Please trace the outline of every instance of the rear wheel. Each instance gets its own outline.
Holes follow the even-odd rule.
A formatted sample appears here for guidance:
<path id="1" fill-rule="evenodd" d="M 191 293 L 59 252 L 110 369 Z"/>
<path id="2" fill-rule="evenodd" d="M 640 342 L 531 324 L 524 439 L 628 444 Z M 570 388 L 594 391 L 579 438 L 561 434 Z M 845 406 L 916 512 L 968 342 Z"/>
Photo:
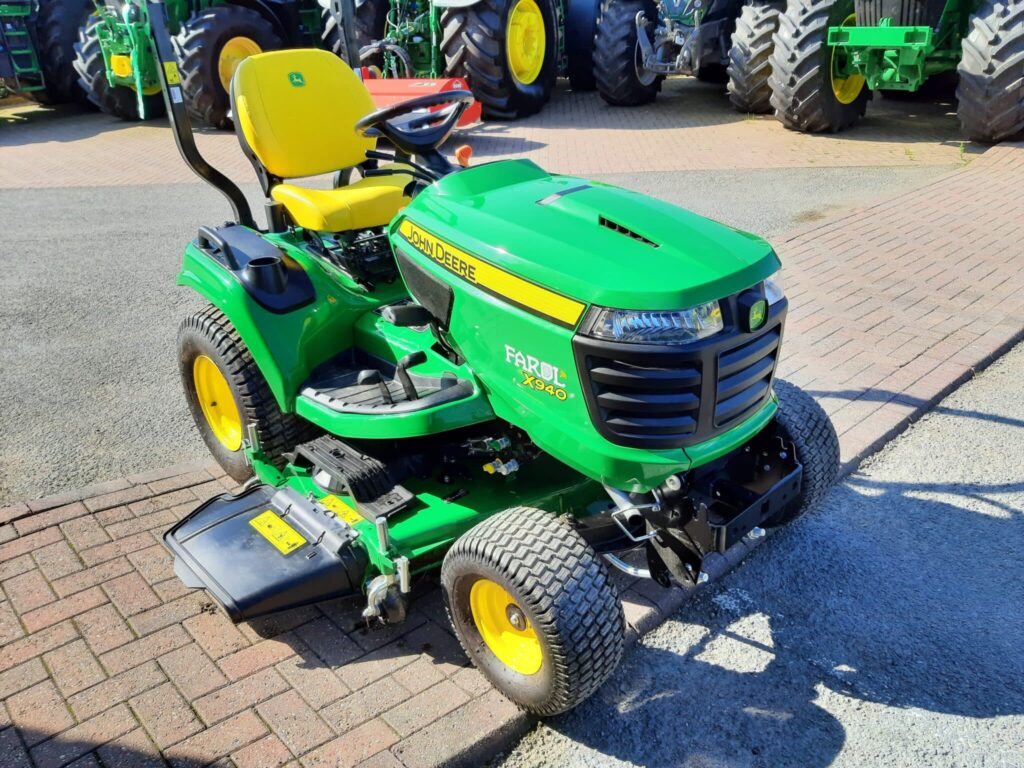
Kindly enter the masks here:
<path id="1" fill-rule="evenodd" d="M 1024 3 L 986 0 L 971 17 L 969 34 L 962 39 L 962 57 L 958 68 L 959 80 L 957 90 L 959 118 L 963 134 L 972 140 L 993 143 L 1024 133 Z"/>
<path id="2" fill-rule="evenodd" d="M 827 45 L 827 31 L 830 26 L 847 26 L 856 24 L 852 0 L 789 0 L 785 12 L 779 14 L 779 26 L 770 60 L 771 103 L 777 116 L 787 128 L 807 132 L 838 131 L 851 125 L 864 115 L 870 95 L 863 78 L 857 75 L 844 76 L 845 53 Z"/>
<path id="3" fill-rule="evenodd" d="M 739 111 L 758 114 L 771 112 L 771 88 L 768 81 L 771 71 L 770 55 L 773 49 L 773 39 L 779 25 L 779 8 L 764 2 L 750 2 L 743 7 L 736 23 L 736 28 L 732 36 L 729 56 L 727 88 L 731 104 Z"/>
<path id="4" fill-rule="evenodd" d="M 790 522 L 820 502 L 835 483 L 839 471 L 840 451 L 838 438 L 827 414 L 816 400 L 797 386 L 778 379 L 773 386 L 780 402 L 776 419 L 781 433 L 794 444 L 797 459 L 803 466 L 802 488 L 799 496 L 770 521 L 770 525 L 779 526 Z"/>
<path id="5" fill-rule="evenodd" d="M 314 436 L 317 431 L 313 425 L 294 414 L 282 412 L 244 342 L 221 311 L 211 306 L 186 319 L 180 327 L 178 335 L 179 368 L 190 410 L 204 440 L 216 460 L 233 479 L 241 483 L 253 475 L 242 450 L 249 426 L 254 424 L 261 451 L 274 463 L 283 466 L 284 453 Z"/>
<path id="6" fill-rule="evenodd" d="M 110 84 L 106 75 L 106 69 L 96 27 L 101 23 L 100 18 L 90 18 L 86 25 L 80 29 L 78 42 L 74 45 L 76 54 L 74 67 L 79 77 L 79 82 L 88 100 L 102 111 L 125 120 L 135 121 L 140 119 L 136 93 L 132 88 Z M 147 117 L 155 117 L 164 113 L 164 103 L 161 93 L 144 96 Z"/>
<path id="7" fill-rule="evenodd" d="M 638 106 L 653 101 L 660 90 L 663 77 L 649 72 L 643 68 L 636 26 L 636 16 L 642 11 L 647 19 L 649 32 L 653 30 L 657 17 L 657 7 L 649 0 L 604 0 L 598 22 L 594 55 L 596 84 L 601 97 L 612 106 Z"/>
<path id="8" fill-rule="evenodd" d="M 456 541 L 443 561 L 441 576 L 450 618 L 459 640 L 474 663 L 495 687 L 519 706 L 536 715 L 553 715 L 571 709 L 593 693 L 615 669 L 622 655 L 625 627 L 622 608 L 605 564 L 576 532 L 546 511 L 521 506 L 504 511 L 479 524 Z"/>
<path id="9" fill-rule="evenodd" d="M 46 82 L 46 91 L 50 102 L 71 102 L 88 103 L 87 93 L 80 87 L 74 65 L 75 57 L 75 44 L 79 36 L 79 30 L 87 21 L 95 7 L 91 0 L 39 0 L 36 27 L 40 50 L 40 62 Z"/>
<path id="10" fill-rule="evenodd" d="M 208 125 L 220 128 L 231 127 L 229 90 L 232 76 L 239 63 L 251 55 L 283 48 L 284 43 L 272 23 L 255 11 L 239 6 L 223 5 L 196 13 L 182 25 L 181 31 L 173 40 L 181 71 L 182 87 L 188 112 L 194 118 Z"/>
<path id="11" fill-rule="evenodd" d="M 538 112 L 549 100 L 557 74 L 557 33 L 554 8 L 551 0 L 481 0 L 470 7 L 446 8 L 442 16 L 443 36 L 441 46 L 449 76 L 466 78 L 486 117 L 511 119 L 524 117 Z"/>

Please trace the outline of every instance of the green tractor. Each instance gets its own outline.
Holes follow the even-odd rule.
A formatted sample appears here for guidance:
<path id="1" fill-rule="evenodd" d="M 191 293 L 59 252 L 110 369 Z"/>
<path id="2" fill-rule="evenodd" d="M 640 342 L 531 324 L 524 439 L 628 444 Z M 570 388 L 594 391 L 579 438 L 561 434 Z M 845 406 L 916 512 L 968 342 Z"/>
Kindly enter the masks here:
<path id="1" fill-rule="evenodd" d="M 222 0 L 167 0 L 166 9 L 187 109 L 192 118 L 208 126 L 230 128 L 228 86 L 238 62 L 256 53 L 318 43 L 321 34 L 320 8 L 315 0 L 245 0 L 229 2 Z M 126 0 L 97 0 L 96 13 L 81 30 L 75 64 L 82 87 L 92 102 L 105 112 L 127 120 L 146 119 L 164 114 L 163 100 L 147 9 Z"/>
<path id="2" fill-rule="evenodd" d="M 348 16 L 336 0 L 330 10 L 325 10 L 325 44 L 347 62 L 371 67 L 379 76 L 405 78 L 464 77 L 482 106 L 484 117 L 514 119 L 539 112 L 550 98 L 557 76 L 566 76 L 576 92 L 595 89 L 592 68 L 593 45 L 597 14 L 597 0 L 356 0 Z M 347 27 L 358 50 L 354 55 L 344 49 L 336 30 Z"/>
<path id="3" fill-rule="evenodd" d="M 1 0 L 0 5 L 0 98 L 15 93 L 45 104 L 84 102 L 85 98 L 79 87 L 73 66 L 75 41 L 80 27 L 93 10 L 92 0 Z"/>
<path id="4" fill-rule="evenodd" d="M 769 60 L 783 0 L 603 0 L 598 20 L 594 56 L 594 72 L 598 91 L 606 102 L 615 106 L 638 106 L 654 100 L 666 75 L 690 75 L 707 82 L 726 83 L 730 101 L 737 110 L 749 113 L 770 112 Z"/>
<path id="5" fill-rule="evenodd" d="M 837 131 L 850 126 L 864 115 L 873 92 L 915 92 L 931 78 L 957 72 L 958 115 L 965 137 L 982 142 L 995 142 L 1024 133 L 1024 0 L 790 0 L 782 16 L 771 61 L 771 101 L 780 120 L 789 128 L 810 132 Z"/>
<path id="6" fill-rule="evenodd" d="M 369 624 L 401 622 L 416 584 L 438 570 L 452 625 L 470 658 L 499 690 L 533 714 L 550 715 L 573 707 L 605 681 L 622 656 L 625 623 L 611 568 L 670 587 L 706 582 L 705 558 L 793 519 L 821 499 L 838 474 L 838 441 L 827 415 L 808 394 L 775 378 L 788 304 L 778 281 L 779 260 L 767 242 L 651 198 L 596 182 L 548 173 L 525 159 L 456 167 L 439 151 L 473 97 L 467 90 L 429 94 L 376 111 L 360 79 L 338 57 L 321 50 L 290 50 L 254 56 L 240 63 L 232 83 L 236 133 L 266 195 L 267 226 L 259 228 L 239 187 L 202 160 L 191 134 L 173 49 L 157 3 L 149 3 L 166 100 L 182 157 L 230 201 L 235 220 L 201 228 L 186 249 L 178 281 L 210 303 L 180 326 L 177 355 L 187 400 L 203 440 L 242 492 L 212 497 L 164 534 L 179 576 L 188 586 L 205 588 L 235 621 L 345 595 L 361 601 Z M 294 179 L 348 170 L 331 189 L 305 187 Z"/>

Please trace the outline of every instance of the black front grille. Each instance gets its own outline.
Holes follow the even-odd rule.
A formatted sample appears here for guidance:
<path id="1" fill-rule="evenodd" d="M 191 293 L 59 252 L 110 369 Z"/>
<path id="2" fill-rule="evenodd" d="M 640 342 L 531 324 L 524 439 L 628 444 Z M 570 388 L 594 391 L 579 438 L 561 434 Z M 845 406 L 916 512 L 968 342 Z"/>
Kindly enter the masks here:
<path id="1" fill-rule="evenodd" d="M 591 417 L 598 431 L 612 443 L 634 447 L 657 448 L 683 447 L 699 443 L 734 426 L 757 410 L 769 398 L 779 353 L 787 304 L 785 300 L 771 307 L 766 324 L 755 332 L 743 332 L 738 326 L 736 296 L 721 302 L 726 328 L 714 336 L 689 345 L 672 346 L 626 344 L 599 340 L 577 335 L 573 342 L 581 381 Z"/>

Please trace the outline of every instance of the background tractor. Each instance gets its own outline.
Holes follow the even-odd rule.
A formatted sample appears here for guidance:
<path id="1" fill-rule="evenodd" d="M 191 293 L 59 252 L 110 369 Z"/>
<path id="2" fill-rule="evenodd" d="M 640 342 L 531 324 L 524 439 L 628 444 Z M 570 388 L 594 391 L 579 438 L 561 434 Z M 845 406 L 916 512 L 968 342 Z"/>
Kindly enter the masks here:
<path id="1" fill-rule="evenodd" d="M 537 113 L 549 99 L 557 76 L 568 76 L 573 90 L 593 90 L 592 55 L 598 0 L 355 0 L 351 22 L 337 4 L 325 13 L 324 44 L 348 62 L 372 67 L 383 77 L 423 78 L 454 77 L 467 80 L 486 117 L 512 119 Z M 349 55 L 337 30 L 348 29 L 358 49 L 358 57 Z"/>
<path id="2" fill-rule="evenodd" d="M 634 106 L 650 102 L 656 97 L 665 75 L 694 75 L 703 81 L 727 83 L 730 100 L 739 111 L 758 113 L 770 112 L 769 59 L 780 12 L 784 4 L 779 0 L 708 0 L 603 0 L 597 24 L 594 57 L 594 74 L 597 88 L 605 101 L 616 106 Z"/>
<path id="3" fill-rule="evenodd" d="M 181 77 L 183 98 L 191 118 L 220 129 L 230 126 L 228 84 L 239 61 L 258 52 L 317 44 L 321 34 L 320 7 L 315 0 L 245 0 L 236 3 L 219 0 L 168 0 L 166 8 Z M 118 0 L 97 1 L 96 13 L 81 30 L 75 64 L 82 86 L 92 102 L 106 112 L 128 120 L 152 118 L 164 112 L 155 54 L 152 47 L 150 24 L 146 7 Z"/>
<path id="4" fill-rule="evenodd" d="M 1024 0 L 789 0 L 785 13 L 781 15 L 771 66 L 772 103 L 780 120 L 789 128 L 809 132 L 836 131 L 850 126 L 863 116 L 873 91 L 917 92 L 930 78 L 955 71 L 958 75 L 958 115 L 965 137 L 991 143 L 1024 132 Z"/>
<path id="5" fill-rule="evenodd" d="M 0 4 L 0 98 L 14 92 L 45 104 L 84 101 L 73 66 L 74 45 L 79 29 L 93 9 L 92 0 L 3 0 Z"/>

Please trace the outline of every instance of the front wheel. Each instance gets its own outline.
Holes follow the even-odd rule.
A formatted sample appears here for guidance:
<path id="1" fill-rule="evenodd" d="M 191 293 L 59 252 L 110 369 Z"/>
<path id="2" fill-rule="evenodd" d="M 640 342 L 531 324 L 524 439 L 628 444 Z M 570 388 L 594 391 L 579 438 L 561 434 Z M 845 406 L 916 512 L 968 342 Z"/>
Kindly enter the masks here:
<path id="1" fill-rule="evenodd" d="M 446 8 L 442 16 L 443 38 L 441 44 L 448 77 L 466 77 L 476 99 L 481 103 L 484 116 L 488 118 L 517 119 L 536 113 L 549 101 L 557 75 L 558 62 L 556 17 L 552 0 L 482 0 L 470 6 Z"/>
<path id="2" fill-rule="evenodd" d="M 643 11 L 649 34 L 653 31 L 657 15 L 657 7 L 649 0 L 604 0 L 601 7 L 595 40 L 594 59 L 594 71 L 597 88 L 602 98 L 609 104 L 615 106 L 636 106 L 652 102 L 660 90 L 663 77 L 648 71 L 643 67 L 636 23 L 637 14 Z"/>
<path id="3" fill-rule="evenodd" d="M 593 693 L 617 667 L 623 651 L 625 622 L 617 592 L 604 562 L 575 531 L 547 511 L 519 506 L 500 513 L 477 525 L 457 540 L 445 557 L 440 573 L 449 615 L 460 642 L 476 666 L 499 691 L 528 712 L 544 717 L 570 710 Z"/>
<path id="4" fill-rule="evenodd" d="M 835 132 L 850 126 L 865 114 L 867 103 L 871 95 L 863 77 L 849 72 L 849 63 L 843 50 L 827 46 L 828 28 L 835 26 L 851 26 L 856 24 L 853 0 L 790 0 L 779 17 L 779 23 L 770 60 L 771 103 L 779 120 L 788 128 L 805 132 Z"/>
<path id="5" fill-rule="evenodd" d="M 837 435 L 829 417 L 819 403 L 810 395 L 795 385 L 778 379 L 773 386 L 780 402 L 776 418 L 781 434 L 794 444 L 797 459 L 804 468 L 800 495 L 768 523 L 773 526 L 780 526 L 792 521 L 820 502 L 835 483 L 839 471 L 840 449 Z"/>

